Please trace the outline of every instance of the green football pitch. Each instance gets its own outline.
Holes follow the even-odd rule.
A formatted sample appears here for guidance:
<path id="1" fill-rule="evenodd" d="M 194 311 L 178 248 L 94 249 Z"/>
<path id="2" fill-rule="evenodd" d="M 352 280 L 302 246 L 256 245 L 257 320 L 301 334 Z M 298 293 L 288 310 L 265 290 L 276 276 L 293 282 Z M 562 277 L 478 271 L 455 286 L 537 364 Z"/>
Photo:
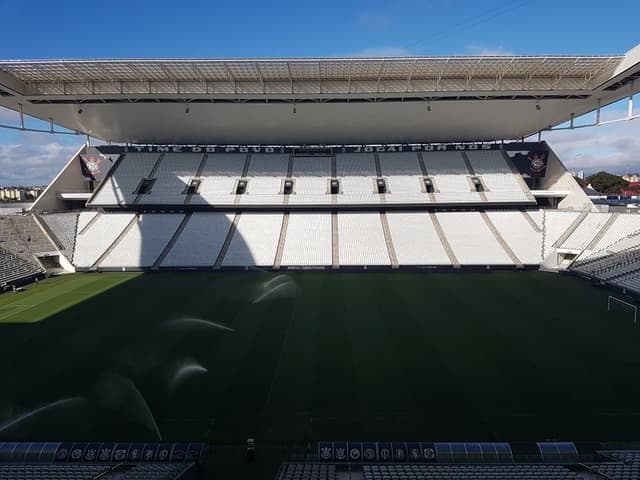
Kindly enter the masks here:
<path id="1" fill-rule="evenodd" d="M 607 292 L 575 277 L 533 272 L 495 272 L 487 273 L 272 273 L 254 272 L 220 273 L 194 272 L 141 274 L 117 273 L 66 275 L 25 287 L 25 292 L 0 294 L 0 440 L 197 440 L 235 443 L 252 436 L 263 442 L 330 440 L 523 441 L 553 439 L 578 441 L 637 440 L 640 436 L 640 326 L 634 326 L 632 312 L 621 307 L 607 313 Z"/>

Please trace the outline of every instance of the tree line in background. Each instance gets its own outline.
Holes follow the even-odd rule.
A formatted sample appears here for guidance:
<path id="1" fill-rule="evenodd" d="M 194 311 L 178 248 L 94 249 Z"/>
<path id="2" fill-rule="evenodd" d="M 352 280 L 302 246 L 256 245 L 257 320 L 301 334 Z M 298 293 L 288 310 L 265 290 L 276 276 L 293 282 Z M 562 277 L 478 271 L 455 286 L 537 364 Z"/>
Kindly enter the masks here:
<path id="1" fill-rule="evenodd" d="M 631 192 L 636 194 L 640 194 L 640 185 L 632 184 L 621 177 L 604 171 L 601 171 L 582 179 L 574 177 L 578 184 L 583 188 L 589 186 L 598 192 L 604 194 L 627 194 Z"/>

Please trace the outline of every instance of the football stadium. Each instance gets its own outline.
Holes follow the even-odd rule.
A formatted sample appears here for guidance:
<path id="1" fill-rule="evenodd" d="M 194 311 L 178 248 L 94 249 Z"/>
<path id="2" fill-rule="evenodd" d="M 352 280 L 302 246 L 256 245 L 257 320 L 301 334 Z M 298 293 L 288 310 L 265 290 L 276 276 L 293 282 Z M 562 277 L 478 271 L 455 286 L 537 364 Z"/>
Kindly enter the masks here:
<path id="1" fill-rule="evenodd" d="M 284 480 L 529 479 L 640 479 L 640 327 L 636 324 L 640 290 L 640 214 L 598 211 L 543 135 L 591 113 L 599 126 L 601 108 L 626 100 L 633 120 L 633 96 L 640 91 L 640 45 L 625 53 L 608 56 L 504 56 L 0 61 L 0 106 L 18 112 L 23 130 L 25 115 L 88 137 L 26 212 L 0 217 L 0 428 L 0 478 L 130 479 L 263 478 Z"/>

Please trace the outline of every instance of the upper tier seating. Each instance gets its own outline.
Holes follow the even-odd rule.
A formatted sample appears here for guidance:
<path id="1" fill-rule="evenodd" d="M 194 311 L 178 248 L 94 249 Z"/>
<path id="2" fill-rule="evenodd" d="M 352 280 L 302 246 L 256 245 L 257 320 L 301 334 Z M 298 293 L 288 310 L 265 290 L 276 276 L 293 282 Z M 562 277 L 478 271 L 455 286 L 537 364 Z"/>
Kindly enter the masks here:
<path id="1" fill-rule="evenodd" d="M 263 154 L 259 155 L 252 155 L 247 174 L 248 179 L 247 190 L 245 194 L 239 196 L 239 205 L 260 205 L 264 204 L 277 205 L 282 205 L 284 201 L 284 197 L 282 194 L 282 183 L 287 174 L 289 159 L 289 155 L 285 154 Z"/>
<path id="2" fill-rule="evenodd" d="M 473 189 L 470 180 L 471 173 L 465 163 L 464 158 L 460 152 L 431 152 L 423 155 L 427 174 L 434 179 L 435 192 L 434 195 L 438 203 L 480 203 L 482 200 L 481 195 Z"/>
<path id="3" fill-rule="evenodd" d="M 194 177 L 203 158 L 202 154 L 165 154 L 153 176 L 156 180 L 150 192 L 139 196 L 138 203 L 143 204 L 181 204 L 185 202 L 186 197 L 185 192 L 189 184 L 190 179 Z"/>
<path id="4" fill-rule="evenodd" d="M 295 156 L 284 153 L 260 154 L 192 153 L 174 154 L 129 153 L 123 156 L 94 194 L 88 205 L 94 206 L 164 205 L 259 206 L 280 206 L 284 204 L 295 206 L 366 205 L 402 205 L 507 203 L 512 204 L 534 203 L 533 198 L 519 174 L 515 174 L 502 151 L 450 151 L 383 153 L 339 153 L 334 156 Z M 339 181 L 338 193 L 331 194 L 330 182 L 333 177 Z M 433 184 L 434 192 L 428 194 L 425 184 L 425 172 Z M 285 194 L 284 183 L 287 179 L 293 182 L 292 192 Z M 386 191 L 379 193 L 376 181 L 384 178 Z M 246 181 L 246 191 L 238 193 L 239 180 Z M 483 189 L 479 192 L 473 182 L 475 177 Z"/>
<path id="5" fill-rule="evenodd" d="M 395 203 L 422 203 L 428 197 L 424 185 L 424 177 L 418 159 L 417 153 L 385 153 L 379 155 L 379 158 L 382 176 L 388 181 L 389 194 L 387 198 Z"/>
<path id="6" fill-rule="evenodd" d="M 519 173 L 514 173 L 514 171 L 501 151 L 491 150 L 487 151 L 471 151 L 466 153 L 475 174 L 481 178 L 486 188 L 485 195 L 488 201 L 497 202 L 512 202 L 527 201 L 529 197 L 527 194 L 528 190 Z"/>
<path id="7" fill-rule="evenodd" d="M 132 205 L 138 196 L 136 190 L 143 179 L 148 178 L 152 170 L 159 159 L 160 155 L 155 153 L 128 153 L 110 170 L 109 174 L 104 180 L 92 198 L 91 203 L 97 205 Z"/>
<path id="8" fill-rule="evenodd" d="M 337 177 L 340 182 L 340 192 L 336 200 L 338 204 L 349 204 L 354 205 L 359 204 L 378 203 L 380 199 L 379 195 L 375 192 L 375 179 L 377 176 L 374 155 L 369 153 L 355 154 L 336 154 L 336 167 Z"/>
<path id="9" fill-rule="evenodd" d="M 294 204 L 323 204 L 331 203 L 331 198 L 329 186 L 329 180 L 331 176 L 332 168 L 332 158 L 324 156 L 322 157 L 304 157 L 296 156 L 293 160 L 293 167 L 292 176 L 294 180 L 294 194 L 289 196 L 289 203 Z"/>
<path id="10" fill-rule="evenodd" d="M 200 187 L 197 193 L 191 196 L 189 203 L 197 205 L 207 204 L 214 205 L 222 204 L 229 205 L 234 203 L 235 196 L 234 192 L 237 179 L 241 177 L 247 156 L 243 154 L 217 154 L 215 155 L 208 155 L 206 162 L 199 177 L 201 181 Z"/>

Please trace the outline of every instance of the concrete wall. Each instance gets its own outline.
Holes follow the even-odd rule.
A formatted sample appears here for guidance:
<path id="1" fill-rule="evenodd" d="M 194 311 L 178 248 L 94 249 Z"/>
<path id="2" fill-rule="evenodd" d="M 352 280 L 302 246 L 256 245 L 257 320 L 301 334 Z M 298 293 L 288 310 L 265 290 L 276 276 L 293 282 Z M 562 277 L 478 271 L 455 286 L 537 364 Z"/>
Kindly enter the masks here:
<path id="1" fill-rule="evenodd" d="M 549 156 L 547 165 L 546 174 L 541 183 L 540 188 L 546 190 L 559 190 L 568 191 L 571 193 L 558 204 L 558 208 L 584 211 L 585 210 L 591 211 L 594 207 L 591 201 L 573 178 L 569 171 L 565 167 L 553 150 L 546 142 L 544 142 L 549 150 Z"/>
<path id="2" fill-rule="evenodd" d="M 83 145 L 71 158 L 65 166 L 33 204 L 30 210 L 40 212 L 46 211 L 50 212 L 70 209 L 69 204 L 58 197 L 58 192 L 83 192 L 87 191 L 87 183 L 86 179 L 82 174 L 79 154 L 84 153 L 86 147 Z"/>

